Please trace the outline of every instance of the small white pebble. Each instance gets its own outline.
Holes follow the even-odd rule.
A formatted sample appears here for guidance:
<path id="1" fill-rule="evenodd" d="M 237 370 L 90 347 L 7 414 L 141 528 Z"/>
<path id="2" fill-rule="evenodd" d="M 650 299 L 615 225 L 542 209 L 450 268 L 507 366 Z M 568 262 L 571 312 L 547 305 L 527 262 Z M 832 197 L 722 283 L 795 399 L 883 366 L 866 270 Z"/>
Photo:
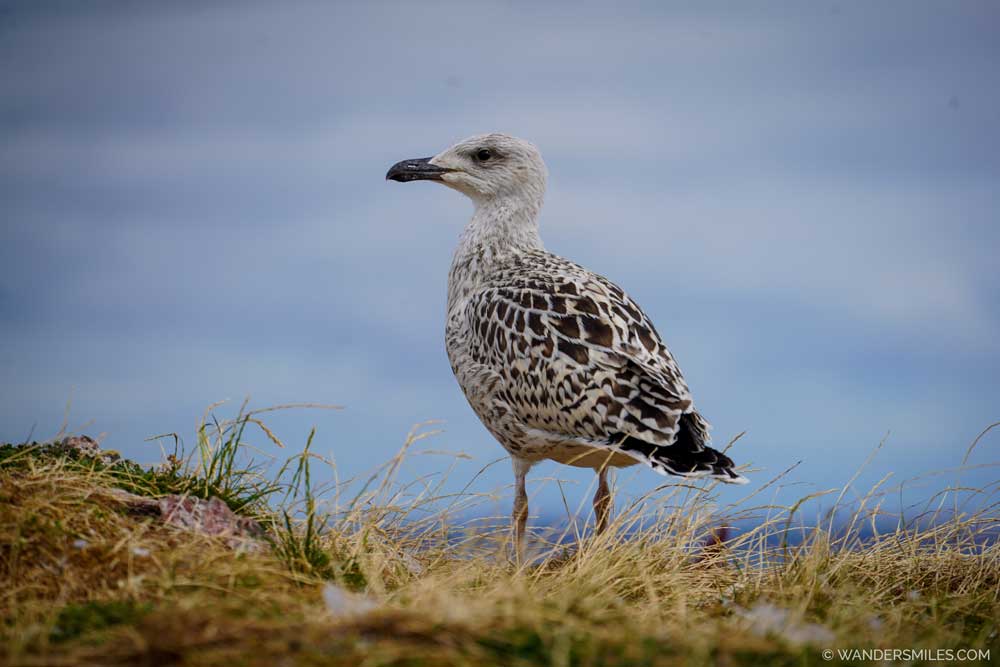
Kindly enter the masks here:
<path id="1" fill-rule="evenodd" d="M 74 548 L 82 550 L 87 548 L 90 545 L 87 541 L 81 538 L 77 538 L 79 539 L 74 540 L 72 544 Z"/>
<path id="2" fill-rule="evenodd" d="M 133 547 L 131 551 L 133 555 L 144 558 L 150 555 L 149 549 L 142 547 Z"/>
<path id="3" fill-rule="evenodd" d="M 327 583 L 323 590 L 323 598 L 328 612 L 335 616 L 346 616 L 365 613 L 377 607 L 377 602 L 370 597 L 353 593 L 331 583 Z"/>
<path id="4" fill-rule="evenodd" d="M 810 644 L 821 645 L 828 644 L 835 639 L 835 635 L 830 629 L 816 623 L 804 622 L 795 618 L 789 610 L 767 602 L 759 602 L 747 610 L 738 608 L 738 614 L 749 622 L 751 632 L 760 636 L 771 635 L 777 636 L 792 644 Z"/>

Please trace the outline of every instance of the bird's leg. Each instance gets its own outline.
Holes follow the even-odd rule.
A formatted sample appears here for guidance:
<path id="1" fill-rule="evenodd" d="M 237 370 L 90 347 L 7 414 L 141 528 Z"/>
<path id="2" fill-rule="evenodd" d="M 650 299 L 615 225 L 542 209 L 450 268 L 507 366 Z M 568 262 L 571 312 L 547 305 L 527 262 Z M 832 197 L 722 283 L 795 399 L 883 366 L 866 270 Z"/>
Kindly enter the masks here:
<path id="1" fill-rule="evenodd" d="M 528 500 L 526 490 L 526 476 L 531 464 L 514 459 L 514 468 L 516 480 L 515 487 L 515 495 L 513 507 L 513 519 L 516 558 L 519 565 L 524 559 L 524 537 L 528 515 Z"/>
<path id="2" fill-rule="evenodd" d="M 596 534 L 600 535 L 606 529 L 611 512 L 612 506 L 612 499 L 607 480 L 609 466 L 606 465 L 598 470 L 598 486 L 595 494 L 593 503 L 596 523 Z"/>

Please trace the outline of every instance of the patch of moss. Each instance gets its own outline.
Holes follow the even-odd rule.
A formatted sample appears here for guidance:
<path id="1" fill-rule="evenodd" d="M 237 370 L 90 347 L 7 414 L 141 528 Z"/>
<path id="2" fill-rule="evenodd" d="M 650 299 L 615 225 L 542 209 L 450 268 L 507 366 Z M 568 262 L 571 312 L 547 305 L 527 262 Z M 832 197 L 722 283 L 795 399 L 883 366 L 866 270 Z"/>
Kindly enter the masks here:
<path id="1" fill-rule="evenodd" d="M 68 641 L 90 632 L 118 625 L 133 624 L 137 622 L 153 608 L 149 603 L 138 603 L 128 600 L 113 600 L 105 602 L 92 601 L 79 604 L 70 604 L 62 608 L 50 633 L 50 640 L 57 643 Z"/>

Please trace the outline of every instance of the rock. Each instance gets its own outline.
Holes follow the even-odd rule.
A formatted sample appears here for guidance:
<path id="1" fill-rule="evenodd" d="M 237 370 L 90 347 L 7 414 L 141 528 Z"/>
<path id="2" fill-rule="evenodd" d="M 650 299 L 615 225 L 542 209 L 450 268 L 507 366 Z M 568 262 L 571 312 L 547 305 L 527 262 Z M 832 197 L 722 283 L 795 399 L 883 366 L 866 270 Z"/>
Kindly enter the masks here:
<path id="1" fill-rule="evenodd" d="M 266 530 L 251 518 L 238 516 L 221 499 L 214 497 L 207 500 L 195 497 L 173 494 L 158 498 L 149 498 L 118 489 L 103 489 L 103 494 L 128 507 L 131 512 L 159 517 L 164 523 L 197 533 L 223 538 L 226 544 L 232 548 L 244 551 L 258 552 L 266 549 L 266 543 L 262 541 Z"/>
<path id="2" fill-rule="evenodd" d="M 121 458 L 117 451 L 106 450 L 102 450 L 98 442 L 94 439 L 86 435 L 81 435 L 77 436 L 69 436 L 56 443 L 66 449 L 75 452 L 81 456 L 97 460 L 107 465 L 111 465 Z"/>
<path id="3" fill-rule="evenodd" d="M 138 495 L 129 492 L 122 489 L 114 488 L 101 488 L 99 493 L 108 497 L 113 500 L 126 506 L 131 513 L 152 516 L 160 516 L 159 504 L 157 499 Z"/>
<path id="4" fill-rule="evenodd" d="M 189 496 L 170 495 L 158 499 L 158 507 L 165 523 L 207 535 L 223 537 L 229 547 L 257 552 L 264 547 L 258 539 L 264 536 L 264 530 L 259 524 L 251 519 L 237 515 L 220 498 L 214 497 L 207 500 Z"/>

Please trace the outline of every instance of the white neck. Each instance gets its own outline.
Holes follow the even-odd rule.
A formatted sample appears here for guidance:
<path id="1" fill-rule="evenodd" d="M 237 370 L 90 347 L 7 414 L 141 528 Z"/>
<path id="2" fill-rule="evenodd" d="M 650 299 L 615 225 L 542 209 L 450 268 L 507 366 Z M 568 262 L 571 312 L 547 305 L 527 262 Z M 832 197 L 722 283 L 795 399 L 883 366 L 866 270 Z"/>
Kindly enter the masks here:
<path id="1" fill-rule="evenodd" d="M 454 256 L 449 277 L 448 313 L 463 303 L 493 267 L 512 256 L 525 251 L 544 249 L 538 230 L 537 220 L 541 207 L 541 199 L 534 201 L 510 198 L 495 198 L 477 202 L 474 215 L 461 234 Z"/>

